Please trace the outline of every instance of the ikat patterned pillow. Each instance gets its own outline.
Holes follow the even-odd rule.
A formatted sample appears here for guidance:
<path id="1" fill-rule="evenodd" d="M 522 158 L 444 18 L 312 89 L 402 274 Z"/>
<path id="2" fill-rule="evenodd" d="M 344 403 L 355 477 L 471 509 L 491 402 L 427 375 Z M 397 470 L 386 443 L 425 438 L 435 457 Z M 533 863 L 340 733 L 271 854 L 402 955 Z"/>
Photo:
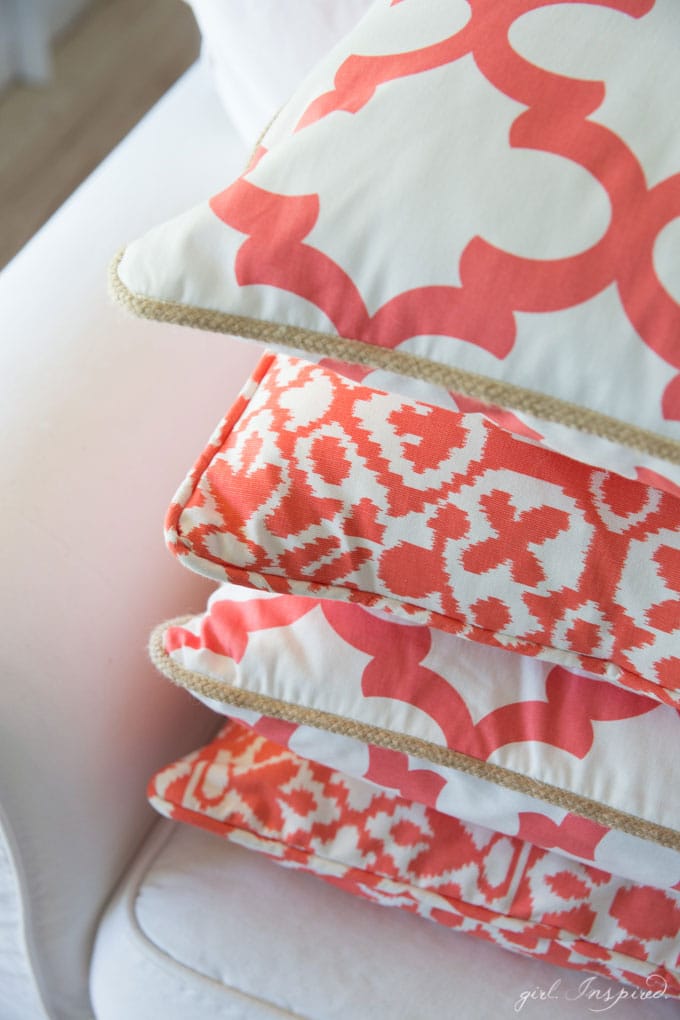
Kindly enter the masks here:
<path id="1" fill-rule="evenodd" d="M 176 495 L 167 517 L 166 536 L 170 548 L 188 567 L 211 577 L 270 591 L 353 601 L 490 646 L 538 658 L 573 671 L 586 671 L 620 686 L 676 707 L 680 704 L 680 500 L 667 492 L 595 468 L 524 442 L 477 414 L 468 415 L 370 388 L 320 366 L 283 355 L 265 354 L 253 376 Z"/>
<path id="2" fill-rule="evenodd" d="M 526 843 L 456 819 L 304 759 L 231 721 L 212 744 L 160 770 L 148 785 L 151 804 L 164 815 L 206 829 L 243 846 L 266 854 L 282 865 L 310 872 L 337 886 L 380 905 L 398 907 L 451 928 L 484 938 L 508 949 L 563 966 L 587 970 L 636 986 L 655 996 L 680 996 L 680 895 L 633 884 Z"/>
<path id="3" fill-rule="evenodd" d="M 113 289 L 119 299 L 141 315 L 254 338 L 351 363 L 376 387 L 393 389 L 409 378 L 429 384 L 424 400 L 448 404 L 451 390 L 464 405 L 510 420 L 535 442 L 670 491 L 680 485 L 680 132 L 678 122 L 680 27 L 677 0 L 378 0 L 361 23 L 317 67 L 267 132 L 248 170 L 216 197 L 129 246 L 114 268 Z"/>
<path id="4" fill-rule="evenodd" d="M 213 594 L 203 614 L 159 626 L 151 639 L 151 656 L 159 671 L 219 712 L 233 717 L 298 754 L 458 817 L 524 839 L 640 883 L 680 890 L 680 793 L 677 782 L 680 718 L 674 709 L 613 685 L 528 657 L 466 641 L 437 629 L 405 623 L 354 603 L 256 591 L 225 584 Z"/>

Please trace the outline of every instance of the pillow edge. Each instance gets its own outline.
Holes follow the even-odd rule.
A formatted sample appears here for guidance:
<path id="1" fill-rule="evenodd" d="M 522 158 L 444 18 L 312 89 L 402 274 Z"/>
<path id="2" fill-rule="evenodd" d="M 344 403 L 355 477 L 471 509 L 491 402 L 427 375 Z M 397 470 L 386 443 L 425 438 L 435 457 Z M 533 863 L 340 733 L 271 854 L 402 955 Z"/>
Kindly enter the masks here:
<path id="1" fill-rule="evenodd" d="M 109 269 L 109 292 L 114 301 L 139 318 L 234 336 L 305 353 L 384 371 L 422 381 L 491 405 L 526 413 L 540 420 L 567 427 L 674 465 L 680 465 L 680 441 L 581 405 L 508 382 L 441 363 L 411 353 L 373 345 L 364 341 L 281 322 L 276 322 L 146 295 L 130 289 L 119 273 L 128 246 L 120 249 L 111 261 Z"/>
<path id="2" fill-rule="evenodd" d="M 148 649 L 152 664 L 168 680 L 187 691 L 222 703 L 251 710 L 267 716 L 361 740 L 365 743 L 416 756 L 434 764 L 452 768 L 503 787 L 535 798 L 607 827 L 680 852 L 680 831 L 668 827 L 550 784 L 448 748 L 441 747 L 417 737 L 401 734 L 359 721 L 344 719 L 329 712 L 288 702 L 238 687 L 228 686 L 223 682 L 188 669 L 175 662 L 165 649 L 164 641 L 166 630 L 173 626 L 182 626 L 196 617 L 184 616 L 166 621 L 156 626 L 150 635 Z"/>

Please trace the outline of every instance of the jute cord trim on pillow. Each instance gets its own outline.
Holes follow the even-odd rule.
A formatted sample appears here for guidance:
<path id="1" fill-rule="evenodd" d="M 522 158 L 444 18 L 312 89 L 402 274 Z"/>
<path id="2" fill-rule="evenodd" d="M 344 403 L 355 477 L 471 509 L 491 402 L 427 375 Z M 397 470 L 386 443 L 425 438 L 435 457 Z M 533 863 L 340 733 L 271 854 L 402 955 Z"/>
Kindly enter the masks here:
<path id="1" fill-rule="evenodd" d="M 527 413 L 536 418 L 557 423 L 675 464 L 680 464 L 680 442 L 578 405 L 521 387 L 434 362 L 418 356 L 375 346 L 363 342 L 312 330 L 144 296 L 130 291 L 119 277 L 118 268 L 125 253 L 122 249 L 111 263 L 109 281 L 112 298 L 137 317 L 231 335 L 384 370 L 422 380 L 486 403 Z"/>
<path id="2" fill-rule="evenodd" d="M 167 628 L 184 626 L 193 617 L 185 616 L 162 623 L 152 631 L 149 643 L 150 659 L 160 673 L 178 686 L 215 701 L 251 710 L 263 715 L 357 739 L 365 743 L 409 754 L 437 765 L 448 767 L 538 799 L 605 826 L 675 850 L 680 850 L 680 832 L 600 803 L 566 790 L 407 734 L 401 734 L 324 711 L 290 703 L 251 691 L 229 686 L 222 682 L 187 669 L 174 661 L 164 649 L 164 636 Z"/>

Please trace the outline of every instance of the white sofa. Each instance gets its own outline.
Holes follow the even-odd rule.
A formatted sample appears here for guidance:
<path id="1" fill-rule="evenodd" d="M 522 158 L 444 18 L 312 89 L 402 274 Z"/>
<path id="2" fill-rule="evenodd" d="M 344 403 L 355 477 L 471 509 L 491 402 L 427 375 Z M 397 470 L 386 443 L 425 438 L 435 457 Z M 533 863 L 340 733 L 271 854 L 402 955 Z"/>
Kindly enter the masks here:
<path id="1" fill-rule="evenodd" d="M 2 491 L 0 774 L 0 1020 L 179 1020 L 292 1017 L 319 1020 L 538 1017 L 586 1016 L 608 1004 L 618 1020 L 677 1016 L 671 1001 L 641 1004 L 616 985 L 521 958 L 402 913 L 361 902 L 306 875 L 287 871 L 205 832 L 158 820 L 145 802 L 145 784 L 155 768 L 196 746 L 216 729 L 217 718 L 155 674 L 146 657 L 147 633 L 160 619 L 200 609 L 207 587 L 168 556 L 161 536 L 164 511 L 179 480 L 260 355 L 254 345 L 130 319 L 107 296 L 107 265 L 114 251 L 145 228 L 222 186 L 247 156 L 247 144 L 226 118 L 204 66 L 194 67 L 0 276 Z M 193 145 L 178 144 L 178 124 L 191 124 Z M 209 355 L 214 370 L 207 385 L 202 363 Z"/>

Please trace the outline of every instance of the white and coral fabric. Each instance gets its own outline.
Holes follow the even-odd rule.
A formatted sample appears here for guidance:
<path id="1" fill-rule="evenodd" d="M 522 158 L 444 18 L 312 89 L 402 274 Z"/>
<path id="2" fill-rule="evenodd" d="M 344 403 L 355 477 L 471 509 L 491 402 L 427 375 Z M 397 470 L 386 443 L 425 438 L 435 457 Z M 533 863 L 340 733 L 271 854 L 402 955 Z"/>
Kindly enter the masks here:
<path id="1" fill-rule="evenodd" d="M 148 784 L 152 806 L 169 817 L 205 828 L 237 843 L 268 855 L 282 865 L 308 871 L 348 891 L 382 905 L 399 907 L 446 926 L 489 940 L 508 949 L 568 967 L 590 970 L 662 995 L 680 996 L 680 895 L 630 884 L 603 872 L 484 828 L 464 824 L 456 819 L 304 759 L 230 721 L 212 744 L 160 770 Z"/>
<path id="2" fill-rule="evenodd" d="M 212 577 L 275 591 L 355 601 L 486 644 L 601 676 L 620 686 L 673 705 L 680 704 L 680 501 L 671 494 L 524 443 L 478 414 L 468 415 L 371 389 L 317 364 L 267 353 L 177 494 L 167 515 L 167 544 L 188 567 Z"/>
<path id="3" fill-rule="evenodd" d="M 314 70 L 273 124 L 249 170 L 215 198 L 127 247 L 113 279 L 119 297 L 140 314 L 254 337 L 434 382 L 425 400 L 447 402 L 446 389 L 494 406 L 537 440 L 579 459 L 676 492 L 680 479 L 680 141 L 674 97 L 680 90 L 678 0 L 380 0 L 357 26 Z"/>
<path id="4" fill-rule="evenodd" d="M 609 684 L 538 660 L 468 642 L 447 633 L 381 616 L 356 604 L 293 595 L 262 593 L 225 583 L 211 596 L 205 613 L 159 627 L 152 642 L 154 662 L 163 673 L 217 711 L 235 718 L 298 754 L 463 819 L 504 832 L 641 883 L 680 889 L 680 796 L 676 782 L 680 721 L 676 710 Z"/>

